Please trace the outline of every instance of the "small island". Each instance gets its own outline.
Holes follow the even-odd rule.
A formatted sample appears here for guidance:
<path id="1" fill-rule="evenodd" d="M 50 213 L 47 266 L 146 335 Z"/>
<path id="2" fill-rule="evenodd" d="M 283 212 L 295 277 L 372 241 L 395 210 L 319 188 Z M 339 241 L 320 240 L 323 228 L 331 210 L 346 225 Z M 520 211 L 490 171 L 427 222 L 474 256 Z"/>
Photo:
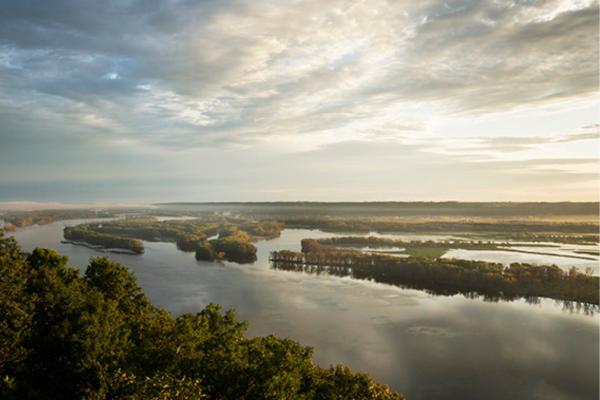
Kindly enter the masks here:
<path id="1" fill-rule="evenodd" d="M 224 260 L 236 262 L 242 264 L 256 262 L 256 247 L 252 244 L 250 235 L 243 231 L 240 230 L 232 232 L 228 232 L 225 236 L 221 236 L 217 239 L 209 240 L 205 240 L 197 243 L 196 254 L 196 259 L 200 261 L 205 261 Z"/>

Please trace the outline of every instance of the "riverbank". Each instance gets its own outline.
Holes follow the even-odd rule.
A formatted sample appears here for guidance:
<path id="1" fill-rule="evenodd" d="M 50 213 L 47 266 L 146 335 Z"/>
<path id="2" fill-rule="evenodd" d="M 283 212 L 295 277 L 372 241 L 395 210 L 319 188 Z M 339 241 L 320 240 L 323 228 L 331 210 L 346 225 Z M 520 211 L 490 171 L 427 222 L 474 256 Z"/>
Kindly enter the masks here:
<path id="1" fill-rule="evenodd" d="M 102 253 L 125 254 L 137 255 L 140 254 L 131 250 L 116 248 L 106 248 L 101 245 L 95 245 L 82 241 L 68 240 L 64 239 L 66 240 L 61 240 L 61 243 L 65 244 L 69 244 L 73 245 L 86 247 Z"/>

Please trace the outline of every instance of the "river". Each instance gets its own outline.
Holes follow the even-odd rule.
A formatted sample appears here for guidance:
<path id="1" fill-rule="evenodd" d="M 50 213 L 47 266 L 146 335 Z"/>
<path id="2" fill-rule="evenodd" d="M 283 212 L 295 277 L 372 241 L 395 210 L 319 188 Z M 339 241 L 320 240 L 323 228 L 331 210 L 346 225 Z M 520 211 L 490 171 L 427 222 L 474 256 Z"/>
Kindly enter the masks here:
<path id="1" fill-rule="evenodd" d="M 315 348 L 315 360 L 320 364 L 343 363 L 358 371 L 368 372 L 377 380 L 405 394 L 409 400 L 436 399 L 598 399 L 599 315 L 590 316 L 576 310 L 565 310 L 561 303 L 544 299 L 538 304 L 529 304 L 524 301 L 490 303 L 479 299 L 468 299 L 463 296 L 435 296 L 419 291 L 341 278 L 271 270 L 268 261 L 268 252 L 280 249 L 299 250 L 301 239 L 333 236 L 319 231 L 290 229 L 283 231 L 280 238 L 258 242 L 258 261 L 251 265 L 223 264 L 195 261 L 193 253 L 182 253 L 173 244 L 144 242 L 144 255 L 107 254 L 131 269 L 152 302 L 177 314 L 198 311 L 210 302 L 219 303 L 225 308 L 235 308 L 238 318 L 250 321 L 249 335 L 264 335 L 272 333 L 297 340 Z M 27 252 L 38 246 L 54 248 L 70 258 L 71 264 L 84 269 L 90 256 L 107 255 L 89 248 L 61 243 L 63 226 L 91 221 L 73 220 L 19 229 L 14 235 Z"/>

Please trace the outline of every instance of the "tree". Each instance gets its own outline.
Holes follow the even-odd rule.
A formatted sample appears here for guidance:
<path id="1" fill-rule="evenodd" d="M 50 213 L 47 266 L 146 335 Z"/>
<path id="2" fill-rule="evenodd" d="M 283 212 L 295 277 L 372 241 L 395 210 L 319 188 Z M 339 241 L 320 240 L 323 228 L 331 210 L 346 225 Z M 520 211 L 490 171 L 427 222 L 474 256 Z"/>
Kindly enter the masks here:
<path id="1" fill-rule="evenodd" d="M 291 340 L 274 336 L 246 338 L 247 323 L 238 321 L 233 310 L 223 312 L 218 305 L 211 304 L 195 315 L 185 314 L 173 319 L 170 313 L 150 304 L 131 273 L 127 268 L 104 257 L 92 258 L 83 277 L 78 270 L 67 266 L 67 258 L 50 249 L 35 249 L 31 255 L 24 257 L 14 239 L 0 238 L 0 371 L 0 397 L 8 399 L 179 399 L 183 400 L 207 398 L 230 399 L 299 399 L 344 398 L 360 399 L 365 398 L 400 399 L 399 395 L 384 391 L 367 377 L 345 369 L 338 374 L 313 366 L 311 349 Z M 245 240 L 243 236 L 234 235 L 234 240 Z"/>
<path id="2" fill-rule="evenodd" d="M 216 259 L 216 255 L 212 245 L 207 241 L 205 240 L 198 243 L 196 249 L 195 258 L 200 261 L 213 261 Z"/>
<path id="3" fill-rule="evenodd" d="M 212 240 L 210 242 L 216 253 L 223 253 L 223 257 L 228 260 L 240 263 L 250 263 L 256 261 L 256 247 L 251 242 L 251 237 L 245 232 L 239 230 L 229 234 L 223 238 Z"/>
<path id="4" fill-rule="evenodd" d="M 0 377 L 13 376 L 18 372 L 17 367 L 27 355 L 28 349 L 22 345 L 22 340 L 31 321 L 32 305 L 28 296 L 25 292 L 28 275 L 26 260 L 21 254 L 21 250 L 14 238 L 4 238 L 0 231 Z"/>

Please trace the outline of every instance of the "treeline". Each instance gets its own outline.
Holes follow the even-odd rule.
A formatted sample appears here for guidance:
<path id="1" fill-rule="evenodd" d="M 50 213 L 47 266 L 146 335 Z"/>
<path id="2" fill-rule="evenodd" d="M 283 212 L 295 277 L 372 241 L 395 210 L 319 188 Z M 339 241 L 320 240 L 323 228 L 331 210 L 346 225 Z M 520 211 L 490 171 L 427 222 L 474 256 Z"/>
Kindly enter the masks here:
<path id="1" fill-rule="evenodd" d="M 488 236 L 498 240 L 503 240 L 529 242 L 552 242 L 570 244 L 592 244 L 597 245 L 600 241 L 600 234 L 596 233 L 587 233 L 583 234 L 577 233 L 563 233 L 541 232 L 515 232 L 511 233 L 498 233 L 483 235 L 484 236 Z"/>
<path id="2" fill-rule="evenodd" d="M 271 253 L 270 258 L 273 268 L 277 269 L 315 273 L 326 273 L 339 276 L 346 276 L 405 287 L 425 290 L 437 294 L 453 294 L 480 295 L 492 299 L 505 299 L 510 300 L 518 298 L 541 297 L 599 305 L 599 278 L 578 272 L 574 267 L 568 273 L 553 265 L 544 266 L 516 263 L 506 267 L 501 264 L 467 260 L 423 258 L 413 257 L 401 258 L 383 255 L 364 254 L 357 251 L 349 251 L 324 248 L 319 249 L 316 240 L 303 246 L 305 252 L 277 251 Z"/>
<path id="3" fill-rule="evenodd" d="M 160 241 L 169 242 L 182 242 L 199 238 L 204 238 L 208 235 L 213 235 L 217 233 L 220 227 L 224 222 L 222 218 L 216 217 L 208 217 L 200 219 L 184 220 L 171 220 L 159 221 L 154 217 L 131 217 L 106 223 L 94 224 L 85 224 L 92 230 L 101 233 L 124 237 L 129 237 L 156 242 Z"/>
<path id="4" fill-rule="evenodd" d="M 594 220 L 598 220 L 599 208 L 598 202 L 458 202 L 454 201 L 440 202 L 311 202 L 299 201 L 297 202 L 259 202 L 167 203 L 160 204 L 161 208 L 189 212 L 232 212 L 264 217 L 278 217 L 316 215 L 321 216 L 339 216 L 348 217 L 352 216 L 429 217 L 527 217 L 551 217 L 562 216 L 569 217 L 578 216 L 589 217 Z"/>
<path id="5" fill-rule="evenodd" d="M 254 220 L 246 218 L 219 215 L 213 214 L 194 219 L 176 220 L 167 220 L 159 221 L 153 217 L 132 217 L 100 224 L 89 224 L 91 229 L 101 233 L 107 233 L 120 236 L 134 237 L 148 241 L 162 241 L 179 243 L 182 250 L 191 247 L 190 243 L 216 235 L 225 235 L 229 232 L 240 230 L 247 232 L 254 240 L 265 238 L 274 238 L 280 235 L 283 225 L 277 221 L 267 220 Z"/>
<path id="6" fill-rule="evenodd" d="M 109 211 L 84 210 L 80 210 L 49 210 L 29 211 L 9 212 L 1 216 L 0 219 L 3 219 L 6 223 L 16 227 L 22 227 L 36 225 L 43 225 L 55 222 L 61 220 L 92 218 L 104 218 L 113 217 L 116 215 Z"/>
<path id="7" fill-rule="evenodd" d="M 440 257 L 445 254 L 448 250 L 453 249 L 482 250 L 501 250 L 522 251 L 508 249 L 515 244 L 508 242 L 497 242 L 477 240 L 445 240 L 441 241 L 425 240 L 415 240 L 407 241 L 371 236 L 346 236 L 342 237 L 323 238 L 315 240 L 320 246 L 337 247 L 355 247 L 359 248 L 366 247 L 372 249 L 397 248 L 402 249 L 402 254 L 406 254 L 418 257 L 430 257 L 435 258 Z M 528 246 L 541 247 L 556 247 L 548 244 L 531 244 Z M 302 242 L 303 247 L 308 244 L 311 239 L 304 239 Z"/>
<path id="8" fill-rule="evenodd" d="M 286 218 L 282 220 L 287 228 L 318 229 L 331 232 L 393 232 L 416 233 L 516 233 L 530 234 L 538 232 L 551 233 L 559 233 L 598 234 L 600 226 L 597 222 L 544 222 L 540 221 L 534 222 L 506 222 L 501 220 L 488 222 L 450 221 L 439 220 L 435 221 L 410 221 L 393 218 L 340 218 L 307 216 L 303 217 Z"/>
<path id="9" fill-rule="evenodd" d="M 144 251 L 144 246 L 141 240 L 113 235 L 109 234 L 99 233 L 88 228 L 87 224 L 77 226 L 64 228 L 64 237 L 69 240 L 79 242 L 84 242 L 88 244 L 101 246 L 104 248 L 112 248 L 125 249 L 141 255 Z"/>
<path id="10" fill-rule="evenodd" d="M 257 239 L 271 239 L 279 237 L 285 225 L 281 222 L 276 220 L 266 219 L 268 220 L 249 221 L 245 221 L 241 223 L 237 226 L 238 229 L 244 231 L 256 240 Z"/>
<path id="11" fill-rule="evenodd" d="M 219 306 L 211 304 L 195 315 L 185 314 L 175 318 L 169 312 L 151 305 L 128 269 L 106 258 L 92 258 L 82 277 L 78 269 L 67 267 L 67 258 L 52 250 L 39 248 L 25 256 L 13 238 L 0 238 L 0 398 L 9 400 L 24 399 L 146 399 L 153 400 L 176 399 L 273 399 L 371 399 L 390 400 L 404 398 L 384 385 L 377 384 L 367 375 L 353 372 L 341 365 L 323 369 L 314 365 L 311 349 L 291 340 L 271 336 L 246 338 L 247 323 L 236 320 L 233 310 L 223 313 Z"/>
<path id="12" fill-rule="evenodd" d="M 500 243 L 489 241 L 476 241 L 454 240 L 435 241 L 431 240 L 415 240 L 407 241 L 371 236 L 344 236 L 342 237 L 336 237 L 316 239 L 319 244 L 337 247 L 368 247 L 375 248 L 398 247 L 406 248 L 417 247 L 437 247 L 446 249 L 451 248 L 476 249 L 496 249 L 499 247 L 509 247 L 512 243 Z"/>

